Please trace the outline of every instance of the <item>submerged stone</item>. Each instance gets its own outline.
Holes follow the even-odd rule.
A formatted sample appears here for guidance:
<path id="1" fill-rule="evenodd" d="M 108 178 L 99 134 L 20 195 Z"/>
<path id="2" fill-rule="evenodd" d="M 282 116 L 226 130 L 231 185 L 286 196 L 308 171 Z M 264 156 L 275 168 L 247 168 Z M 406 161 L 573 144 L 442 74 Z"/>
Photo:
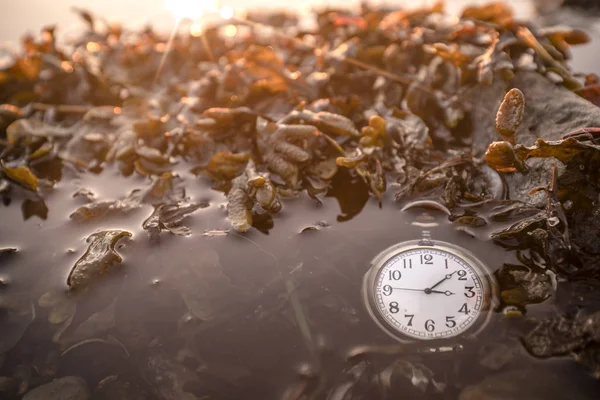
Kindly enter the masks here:
<path id="1" fill-rule="evenodd" d="M 91 399 L 91 395 L 86 383 L 82 378 L 73 376 L 68 376 L 62 378 L 56 379 L 49 383 L 36 388 L 27 393 L 23 398 L 23 400 L 86 400 Z"/>

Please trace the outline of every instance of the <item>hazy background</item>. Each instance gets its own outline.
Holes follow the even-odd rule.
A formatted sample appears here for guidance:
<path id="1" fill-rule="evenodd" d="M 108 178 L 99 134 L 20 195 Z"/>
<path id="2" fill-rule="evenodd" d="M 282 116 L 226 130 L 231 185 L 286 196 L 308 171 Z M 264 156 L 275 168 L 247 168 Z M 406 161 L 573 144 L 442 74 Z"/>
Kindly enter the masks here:
<path id="1" fill-rule="evenodd" d="M 70 9 L 74 6 L 85 9 L 110 21 L 119 22 L 128 27 L 138 27 L 149 23 L 160 30 L 169 31 L 174 25 L 174 17 L 165 5 L 167 0 L 13 0 L 0 0 L 1 11 L 0 22 L 0 46 L 14 50 L 18 48 L 18 40 L 25 33 L 37 34 L 41 28 L 47 25 L 57 24 L 57 33 L 60 38 L 73 36 L 85 25 Z M 600 48 L 600 21 L 598 17 L 575 16 L 570 13 L 566 16 L 562 15 L 554 20 L 552 24 L 566 24 L 587 30 L 593 36 L 593 43 L 575 47 L 573 51 L 574 59 L 573 64 L 576 70 L 587 72 L 600 72 L 600 64 L 595 56 Z M 314 5 L 320 7 L 331 5 L 357 6 L 361 2 L 352 0 L 296 0 L 292 2 L 277 0 L 221 0 L 220 5 L 246 9 L 260 7 L 279 8 L 293 4 L 299 8 Z M 554 4 L 562 0 L 508 0 L 519 18 L 530 18 L 535 14 L 534 1 L 545 5 Z M 457 13 L 468 5 L 485 4 L 490 0 L 446 0 L 448 12 Z M 375 4 L 395 4 L 407 7 L 414 7 L 420 2 L 413 0 L 399 0 L 382 2 L 369 2 Z M 420 4 L 433 4 L 436 0 L 422 0 Z"/>
<path id="2" fill-rule="evenodd" d="M 17 41 L 24 32 L 37 33 L 42 26 L 58 23 L 60 32 L 65 33 L 76 30 L 81 25 L 78 19 L 70 9 L 74 6 L 87 9 L 95 14 L 100 15 L 107 19 L 122 22 L 128 26 L 138 26 L 147 23 L 167 28 L 173 25 L 173 17 L 165 6 L 166 0 L 20 0 L 0 0 L 2 13 L 0 20 L 0 42 Z M 239 8 L 254 8 L 258 6 L 266 7 L 279 8 L 293 4 L 299 7 L 314 5 L 321 7 L 327 5 L 342 5 L 347 6 L 358 5 L 360 1 L 346 0 L 298 0 L 291 2 L 276 0 L 221 0 L 219 4 Z M 449 11 L 456 12 L 468 4 L 484 4 L 488 2 L 483 0 L 469 0 L 463 1 L 451 0 L 446 2 Z M 520 16 L 528 16 L 532 10 L 531 1 L 525 0 L 511 0 Z M 395 4 L 412 7 L 420 2 L 413 0 L 406 1 L 400 0 L 378 3 Z M 434 4 L 435 0 L 423 0 L 421 4 Z"/>

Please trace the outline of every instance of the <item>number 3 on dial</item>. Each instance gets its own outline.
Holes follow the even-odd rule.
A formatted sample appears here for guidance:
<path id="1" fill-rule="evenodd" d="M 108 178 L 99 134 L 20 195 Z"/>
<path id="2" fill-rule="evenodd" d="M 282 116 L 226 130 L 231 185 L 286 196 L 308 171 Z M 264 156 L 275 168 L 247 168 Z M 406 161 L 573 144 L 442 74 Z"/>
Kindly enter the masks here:
<path id="1" fill-rule="evenodd" d="M 401 341 L 446 339 L 469 333 L 475 333 L 482 329 L 489 319 L 489 308 L 495 297 L 495 283 L 484 265 L 472 253 L 452 244 L 438 241 L 433 245 L 421 245 L 416 240 L 392 246 L 381 253 L 373 260 L 370 270 L 365 274 L 363 285 L 363 294 L 369 313 L 384 331 Z"/>

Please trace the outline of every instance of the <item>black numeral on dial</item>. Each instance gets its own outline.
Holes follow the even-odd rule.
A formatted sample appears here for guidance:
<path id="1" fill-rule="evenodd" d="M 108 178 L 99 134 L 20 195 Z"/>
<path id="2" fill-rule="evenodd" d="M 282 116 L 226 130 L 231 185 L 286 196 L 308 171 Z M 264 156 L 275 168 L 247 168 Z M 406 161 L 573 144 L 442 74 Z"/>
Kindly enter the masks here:
<path id="1" fill-rule="evenodd" d="M 469 313 L 468 306 L 467 308 L 467 303 L 464 303 L 458 311 L 459 312 L 464 313 L 465 315 Z"/>
<path id="2" fill-rule="evenodd" d="M 434 321 L 430 319 L 425 322 L 425 327 L 426 331 L 431 332 L 433 332 L 435 329 L 435 323 Z"/>
<path id="3" fill-rule="evenodd" d="M 401 272 L 398 270 L 389 270 L 389 280 L 400 280 L 402 275 L 401 276 Z"/>
<path id="4" fill-rule="evenodd" d="M 386 296 L 390 296 L 392 294 L 393 288 L 389 285 L 384 285 L 383 288 L 383 294 Z"/>
<path id="5" fill-rule="evenodd" d="M 412 269 L 412 260 L 410 259 L 403 259 L 403 266 L 405 270 L 407 268 Z"/>
<path id="6" fill-rule="evenodd" d="M 397 302 L 391 302 L 389 306 L 390 313 L 394 314 L 399 312 L 399 307 Z"/>
<path id="7" fill-rule="evenodd" d="M 454 321 L 455 316 L 446 316 L 446 325 L 448 328 L 452 328 L 456 326 L 456 321 Z"/>
<path id="8" fill-rule="evenodd" d="M 433 265 L 433 255 L 429 254 L 424 254 L 426 255 L 420 255 L 421 264 Z"/>
<path id="9" fill-rule="evenodd" d="M 466 278 L 467 272 L 463 270 L 459 270 L 458 272 L 458 276 L 459 276 L 458 280 L 466 281 L 468 279 Z"/>
<path id="10" fill-rule="evenodd" d="M 414 314 L 405 314 L 404 316 L 405 318 L 409 318 L 409 320 L 407 324 L 407 326 L 412 326 L 412 322 L 414 317 Z"/>
<path id="11" fill-rule="evenodd" d="M 467 298 L 471 298 L 475 296 L 476 294 L 473 289 L 474 289 L 474 286 L 465 286 L 465 295 Z"/>

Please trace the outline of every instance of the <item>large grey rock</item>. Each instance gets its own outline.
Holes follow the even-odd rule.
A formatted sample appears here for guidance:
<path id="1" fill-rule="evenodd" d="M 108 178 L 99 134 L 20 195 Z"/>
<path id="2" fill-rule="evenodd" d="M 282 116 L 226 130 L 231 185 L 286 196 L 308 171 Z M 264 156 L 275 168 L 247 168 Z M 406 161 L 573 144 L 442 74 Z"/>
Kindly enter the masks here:
<path id="1" fill-rule="evenodd" d="M 516 142 L 528 146 L 533 145 L 538 137 L 547 140 L 557 140 L 566 133 L 585 127 L 600 127 L 600 108 L 596 106 L 560 85 L 555 84 L 538 73 L 527 71 L 519 71 L 511 82 L 507 84 L 500 79 L 496 79 L 492 86 L 479 85 L 467 92 L 466 97 L 471 113 L 473 125 L 473 154 L 478 157 L 482 157 L 490 143 L 496 140 L 502 140 L 495 128 L 495 114 L 507 91 L 515 86 L 524 93 L 526 105 L 523 119 L 516 133 Z M 531 197 L 528 192 L 533 188 L 547 184 L 551 178 L 552 165 L 563 166 L 557 159 L 532 159 L 527 161 L 530 170 L 526 175 L 519 172 L 503 174 L 508 185 L 510 198 L 531 202 L 541 201 L 545 197 L 541 193 L 535 197 Z"/>
<path id="2" fill-rule="evenodd" d="M 86 383 L 82 378 L 71 376 L 56 379 L 49 383 L 36 388 L 27 393 L 23 398 L 23 400 L 89 400 L 91 396 Z"/>

